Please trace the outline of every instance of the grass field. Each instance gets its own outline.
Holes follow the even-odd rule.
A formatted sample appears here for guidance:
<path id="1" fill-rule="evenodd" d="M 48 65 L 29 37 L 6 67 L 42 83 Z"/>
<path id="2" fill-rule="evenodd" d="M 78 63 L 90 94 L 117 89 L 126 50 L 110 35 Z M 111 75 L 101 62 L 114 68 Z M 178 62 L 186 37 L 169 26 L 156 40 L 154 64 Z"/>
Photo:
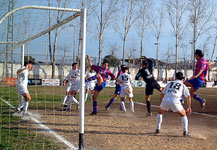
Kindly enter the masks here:
<path id="1" fill-rule="evenodd" d="M 47 150 L 54 149 L 66 149 L 67 146 L 57 141 L 53 138 L 49 136 L 40 129 L 33 123 L 28 120 L 24 120 L 20 117 L 13 116 L 14 111 L 6 104 L 2 101 L 0 101 L 0 113 L 1 111 L 0 120 L 0 149 L 24 149 L 28 150 L 33 149 L 43 149 Z M 63 136 L 70 134 L 65 132 L 65 127 L 72 126 L 75 128 L 70 130 L 74 136 L 71 136 L 72 140 L 77 140 L 78 128 L 78 112 L 74 111 L 68 112 L 63 112 L 61 105 L 62 98 L 65 92 L 65 87 L 56 87 L 30 86 L 29 89 L 32 99 L 30 105 L 29 110 L 41 115 L 41 119 L 44 124 L 48 125 L 57 132 L 61 130 L 60 134 Z M 193 101 L 192 108 L 193 106 L 193 111 L 204 113 L 206 114 L 217 115 L 217 93 L 215 88 L 203 88 L 199 90 L 199 93 L 202 97 L 207 99 L 207 107 L 203 112 L 200 108 L 199 103 Z M 15 87 L 9 86 L 0 86 L 0 98 L 5 100 L 14 106 L 18 106 L 20 99 L 16 91 Z M 104 107 L 111 97 L 113 96 L 114 88 L 106 88 L 101 94 L 99 98 L 99 116 L 103 116 L 106 115 L 110 116 L 112 114 L 105 112 Z M 145 99 L 144 88 L 134 88 L 134 101 L 144 103 Z M 152 97 L 152 105 L 159 105 L 159 99 L 160 93 L 156 91 Z M 138 111 L 140 111 L 136 117 L 144 115 L 145 117 L 146 110 L 146 106 L 141 106 Z M 86 104 L 86 116 L 91 112 L 92 102 L 88 101 Z M 118 100 L 111 109 L 110 112 L 113 111 L 112 116 L 116 113 L 118 113 Z M 66 123 L 65 121 L 65 116 L 68 116 L 73 120 Z M 157 112 L 157 108 L 153 108 L 153 112 Z M 87 118 L 86 123 L 89 124 L 88 115 Z M 85 130 L 90 131 L 87 125 Z M 115 115 L 115 116 L 122 117 L 123 114 L 119 115 L 121 116 Z M 137 111 L 137 106 L 134 110 Z M 105 147 L 104 149 L 110 149 Z M 72 108 L 75 110 L 75 107 Z"/>

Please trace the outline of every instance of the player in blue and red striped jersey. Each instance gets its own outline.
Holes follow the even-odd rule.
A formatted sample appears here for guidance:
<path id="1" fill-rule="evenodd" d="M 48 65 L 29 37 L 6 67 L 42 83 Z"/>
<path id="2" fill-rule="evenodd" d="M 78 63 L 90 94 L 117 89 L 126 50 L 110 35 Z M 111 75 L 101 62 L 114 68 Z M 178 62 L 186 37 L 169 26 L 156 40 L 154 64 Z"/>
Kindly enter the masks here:
<path id="1" fill-rule="evenodd" d="M 196 66 L 195 69 L 194 76 L 189 80 L 187 80 L 183 83 L 187 86 L 189 86 L 191 87 L 190 91 L 191 97 L 192 97 L 196 100 L 200 102 L 202 110 L 203 108 L 204 110 L 205 106 L 206 100 L 199 97 L 199 95 L 195 93 L 205 82 L 206 80 L 206 76 L 209 68 L 209 64 L 206 59 L 203 58 L 204 55 L 201 50 L 197 49 L 195 52 L 195 57 L 197 60 Z"/>
<path id="2" fill-rule="evenodd" d="M 106 85 L 106 81 L 108 78 L 109 75 L 114 81 L 115 77 L 114 75 L 109 68 L 108 63 L 109 62 L 103 62 L 102 68 L 101 66 L 99 66 L 93 65 L 91 61 L 89 56 L 87 56 L 87 57 L 89 64 L 91 67 L 96 73 L 96 75 L 87 79 L 87 82 L 92 80 L 97 79 L 97 81 L 96 85 L 94 89 L 93 100 L 93 113 L 92 111 L 91 115 L 96 115 L 98 111 L 97 110 L 97 99 L 99 95 L 100 92 L 104 89 Z"/>
<path id="3" fill-rule="evenodd" d="M 108 104 L 105 106 L 106 110 L 108 110 L 113 103 L 118 97 L 119 96 L 121 91 L 121 87 L 118 81 L 117 80 L 115 84 L 116 84 L 114 95 L 110 100 Z M 123 70 L 125 67 L 125 65 L 121 65 L 120 68 L 120 70 L 119 70 L 116 78 L 118 79 L 119 76 L 123 74 Z"/>

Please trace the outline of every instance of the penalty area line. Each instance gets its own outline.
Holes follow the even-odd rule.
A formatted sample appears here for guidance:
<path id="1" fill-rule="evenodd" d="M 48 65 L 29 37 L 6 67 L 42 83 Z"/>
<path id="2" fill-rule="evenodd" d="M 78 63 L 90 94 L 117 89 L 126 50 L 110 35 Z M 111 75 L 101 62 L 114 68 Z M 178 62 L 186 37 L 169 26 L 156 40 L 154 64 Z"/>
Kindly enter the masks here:
<path id="1" fill-rule="evenodd" d="M 216 115 L 212 115 L 203 113 L 195 112 L 191 112 L 194 114 L 206 116 L 211 117 L 217 118 L 217 116 Z M 140 105 L 146 105 L 146 104 L 138 102 L 133 102 Z M 150 105 L 152 106 L 150 107 L 159 108 L 159 106 L 154 105 Z"/>
<path id="2" fill-rule="evenodd" d="M 30 116 L 31 119 L 35 122 L 41 127 L 45 129 L 45 131 L 46 131 L 52 135 L 57 139 L 69 147 L 69 148 L 74 149 L 79 149 L 77 148 L 71 143 L 63 137 L 57 134 L 56 132 L 45 125 L 40 121 L 32 116 L 32 113 L 29 112 Z M 1 98 L 0 99 L 2 101 L 8 105 L 13 109 L 15 108 L 15 107 L 5 100 Z"/>

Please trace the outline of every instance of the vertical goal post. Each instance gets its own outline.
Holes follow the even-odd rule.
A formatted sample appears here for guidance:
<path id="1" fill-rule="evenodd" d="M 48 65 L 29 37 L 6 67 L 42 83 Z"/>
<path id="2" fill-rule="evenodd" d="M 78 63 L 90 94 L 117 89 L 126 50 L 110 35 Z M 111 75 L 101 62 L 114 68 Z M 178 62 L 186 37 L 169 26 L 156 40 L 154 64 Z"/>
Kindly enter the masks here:
<path id="1" fill-rule="evenodd" d="M 41 6 L 30 5 L 26 6 L 23 6 L 15 9 L 7 13 L 2 17 L 0 19 L 0 24 L 8 17 L 18 11 L 25 9 L 32 9 L 51 10 L 62 11 L 73 12 L 75 13 L 62 21 L 43 31 L 23 41 L 14 42 L 17 44 L 17 45 L 7 51 L 13 51 L 13 50 L 19 47 L 21 47 L 22 53 L 22 66 L 24 62 L 24 44 L 25 44 L 49 32 L 67 23 L 80 16 L 80 24 L 81 32 L 80 36 L 81 44 L 81 58 L 80 62 L 81 66 L 80 65 L 81 75 L 80 89 L 80 93 L 79 102 L 80 100 L 79 115 L 80 119 L 79 126 L 79 150 L 83 150 L 84 148 L 84 142 L 83 144 L 84 138 L 84 125 L 85 107 L 84 103 L 85 93 L 85 66 L 86 46 L 86 8 L 81 9 L 63 8 L 57 7 Z M 0 41 L 0 44 L 6 43 L 8 42 Z"/>

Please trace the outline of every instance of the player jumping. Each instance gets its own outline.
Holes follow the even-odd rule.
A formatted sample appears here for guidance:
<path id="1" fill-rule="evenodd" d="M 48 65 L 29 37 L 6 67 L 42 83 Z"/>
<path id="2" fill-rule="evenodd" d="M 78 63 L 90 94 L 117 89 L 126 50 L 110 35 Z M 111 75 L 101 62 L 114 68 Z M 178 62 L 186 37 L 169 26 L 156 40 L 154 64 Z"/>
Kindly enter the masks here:
<path id="1" fill-rule="evenodd" d="M 150 69 L 149 68 L 149 62 L 147 59 L 142 62 L 142 69 L 140 69 L 136 76 L 135 80 L 139 80 L 139 79 L 141 76 L 146 83 L 146 101 L 147 107 L 148 113 L 147 111 L 147 116 L 151 116 L 152 115 L 151 108 L 151 104 L 150 102 L 151 96 L 153 93 L 154 89 L 156 89 L 161 92 L 162 90 L 162 89 L 158 83 L 154 78 Z"/>
<path id="2" fill-rule="evenodd" d="M 100 66 L 93 65 L 91 61 L 89 56 L 87 54 L 87 57 L 89 64 L 91 67 L 96 73 L 96 75 L 87 79 L 88 82 L 92 80 L 98 79 L 97 80 L 97 82 L 94 89 L 93 100 L 93 113 L 92 111 L 91 115 L 96 115 L 98 111 L 97 108 L 97 99 L 101 91 L 105 88 L 106 84 L 106 79 L 107 81 L 108 76 L 111 76 L 112 79 L 115 79 L 115 77 L 113 73 L 111 71 L 108 66 L 108 62 L 103 62 L 103 66 L 102 67 Z"/>
<path id="3" fill-rule="evenodd" d="M 190 91 L 191 97 L 200 102 L 201 106 L 202 109 L 206 108 L 205 107 L 206 100 L 199 97 L 199 95 L 195 93 L 205 82 L 208 69 L 209 69 L 209 64 L 203 57 L 204 55 L 201 50 L 197 49 L 195 53 L 195 57 L 197 60 L 196 66 L 195 69 L 194 76 L 189 80 L 187 80 L 183 83 L 187 86 L 191 87 Z"/>
<path id="4" fill-rule="evenodd" d="M 161 125 L 163 117 L 163 113 L 164 113 L 169 110 L 172 110 L 173 112 L 177 112 L 181 117 L 183 128 L 183 136 L 190 136 L 190 134 L 188 131 L 188 121 L 185 110 L 184 109 L 180 101 L 180 98 L 184 95 L 186 98 L 187 96 L 187 103 L 188 107 L 187 110 L 188 114 L 190 114 L 192 113 L 191 106 L 191 99 L 190 94 L 187 88 L 182 82 L 183 78 L 183 74 L 181 72 L 177 72 L 179 73 L 176 73 L 176 80 L 169 83 L 163 90 L 161 94 L 160 103 L 161 101 L 160 108 L 160 109 L 156 119 L 157 121 L 157 125 L 156 132 L 157 134 L 160 133 Z"/>

